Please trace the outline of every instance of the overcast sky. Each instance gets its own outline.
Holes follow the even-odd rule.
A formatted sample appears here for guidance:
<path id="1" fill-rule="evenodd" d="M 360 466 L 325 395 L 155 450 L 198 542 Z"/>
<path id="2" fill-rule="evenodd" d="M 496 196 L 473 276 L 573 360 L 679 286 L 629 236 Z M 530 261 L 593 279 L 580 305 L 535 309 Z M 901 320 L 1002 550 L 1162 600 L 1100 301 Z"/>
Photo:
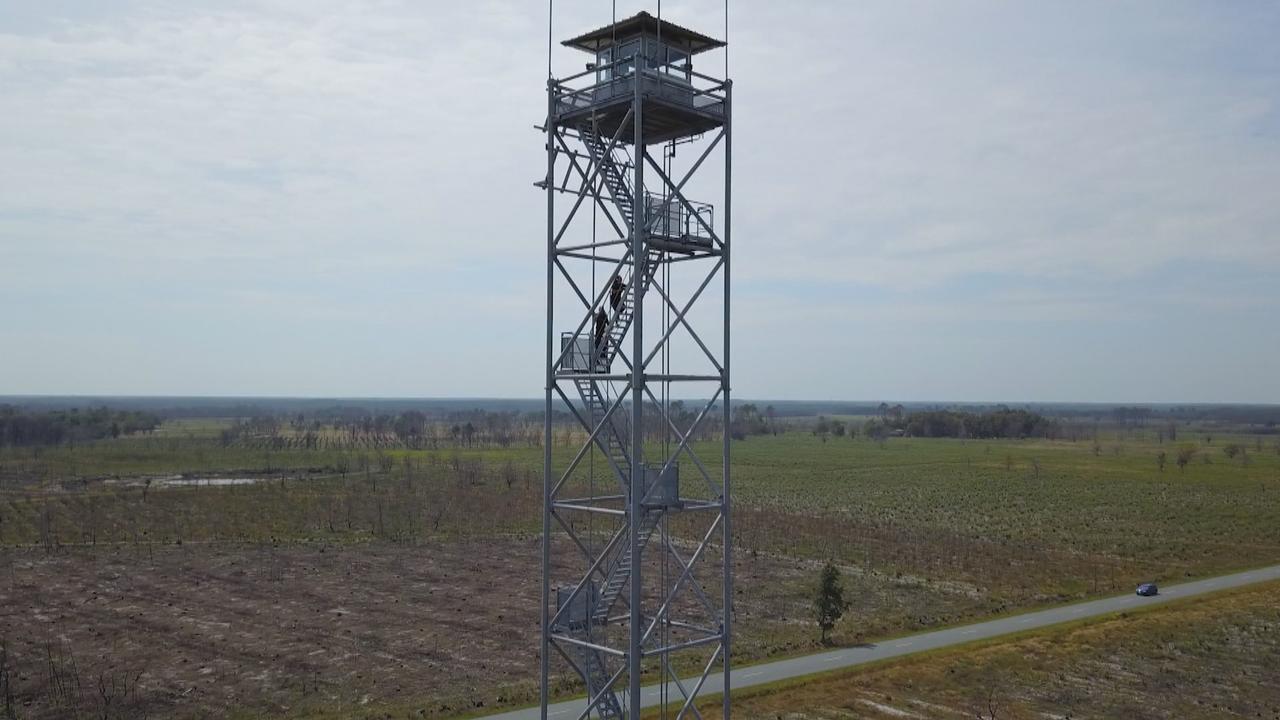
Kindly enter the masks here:
<path id="1" fill-rule="evenodd" d="M 735 80 L 734 387 L 737 397 L 813 399 L 1280 402 L 1280 4 L 1272 2 L 733 2 L 730 20 L 730 71 Z M 542 138 L 533 128 L 545 111 L 546 3 L 524 1 L 384 2 L 314 0 L 114 2 L 41 0 L 0 6 L 0 393 L 532 397 L 541 394 L 546 200 L 531 184 L 544 170 Z M 609 23 L 610 3 L 557 1 L 556 40 Z M 717 36 L 724 34 L 720 0 L 667 1 L 663 16 Z M 584 57 L 557 49 L 556 74 L 577 72 Z M 619 1 L 619 16 L 657 6 Z"/>

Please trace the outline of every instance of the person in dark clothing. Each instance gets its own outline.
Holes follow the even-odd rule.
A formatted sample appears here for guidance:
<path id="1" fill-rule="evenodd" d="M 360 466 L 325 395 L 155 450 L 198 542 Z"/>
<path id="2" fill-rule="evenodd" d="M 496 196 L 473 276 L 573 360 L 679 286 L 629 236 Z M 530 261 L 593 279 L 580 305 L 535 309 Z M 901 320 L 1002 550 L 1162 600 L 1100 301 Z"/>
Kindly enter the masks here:
<path id="1" fill-rule="evenodd" d="M 602 307 L 597 312 L 595 319 L 595 344 L 597 352 L 603 348 L 603 343 L 608 324 L 608 319 Z"/>
<path id="2" fill-rule="evenodd" d="M 622 302 L 625 291 L 625 285 L 619 276 L 615 275 L 612 281 L 610 292 L 610 299 L 611 307 L 616 311 Z"/>

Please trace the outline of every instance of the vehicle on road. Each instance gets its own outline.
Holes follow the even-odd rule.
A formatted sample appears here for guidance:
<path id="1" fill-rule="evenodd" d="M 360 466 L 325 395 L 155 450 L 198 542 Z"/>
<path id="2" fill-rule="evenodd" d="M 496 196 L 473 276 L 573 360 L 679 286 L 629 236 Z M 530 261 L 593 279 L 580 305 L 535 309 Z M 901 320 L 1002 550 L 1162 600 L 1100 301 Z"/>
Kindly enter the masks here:
<path id="1" fill-rule="evenodd" d="M 1136 593 L 1137 595 L 1146 597 L 1158 595 L 1158 588 L 1156 583 L 1144 583 L 1137 586 Z"/>

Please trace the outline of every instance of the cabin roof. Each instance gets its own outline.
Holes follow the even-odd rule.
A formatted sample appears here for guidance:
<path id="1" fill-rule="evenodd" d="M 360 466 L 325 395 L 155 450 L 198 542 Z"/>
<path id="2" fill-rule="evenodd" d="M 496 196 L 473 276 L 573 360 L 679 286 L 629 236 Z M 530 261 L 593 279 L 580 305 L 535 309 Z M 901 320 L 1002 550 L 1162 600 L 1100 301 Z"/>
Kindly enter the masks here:
<path id="1" fill-rule="evenodd" d="M 565 41 L 561 44 L 567 47 L 576 48 L 593 54 L 611 46 L 616 38 L 622 40 L 644 33 L 660 34 L 664 39 L 670 39 L 688 48 L 691 55 L 725 46 L 724 42 L 665 20 L 660 20 L 644 10 L 633 16 Z"/>

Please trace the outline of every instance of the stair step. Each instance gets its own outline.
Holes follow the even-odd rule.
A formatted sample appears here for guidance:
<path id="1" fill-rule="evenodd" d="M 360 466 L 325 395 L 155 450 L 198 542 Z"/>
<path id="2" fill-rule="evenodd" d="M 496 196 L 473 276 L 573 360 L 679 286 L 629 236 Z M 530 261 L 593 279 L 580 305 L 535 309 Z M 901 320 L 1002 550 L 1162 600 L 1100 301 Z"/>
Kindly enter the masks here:
<path id="1" fill-rule="evenodd" d="M 602 590 L 599 603 L 593 615 L 593 619 L 597 622 L 603 622 L 607 620 L 609 611 L 620 596 L 623 588 L 629 579 L 631 567 L 631 547 L 627 545 L 609 571 L 609 577 Z M 647 545 L 661 519 L 661 513 L 646 513 L 641 520 L 640 529 L 640 545 L 642 549 Z"/>
<path id="2" fill-rule="evenodd" d="M 579 670 L 583 677 L 589 696 L 597 696 L 606 686 L 610 677 L 607 667 L 598 651 L 587 648 L 575 648 L 574 654 L 577 655 Z M 592 707 L 599 719 L 620 720 L 623 716 L 623 709 L 616 692 L 604 692 Z"/>

